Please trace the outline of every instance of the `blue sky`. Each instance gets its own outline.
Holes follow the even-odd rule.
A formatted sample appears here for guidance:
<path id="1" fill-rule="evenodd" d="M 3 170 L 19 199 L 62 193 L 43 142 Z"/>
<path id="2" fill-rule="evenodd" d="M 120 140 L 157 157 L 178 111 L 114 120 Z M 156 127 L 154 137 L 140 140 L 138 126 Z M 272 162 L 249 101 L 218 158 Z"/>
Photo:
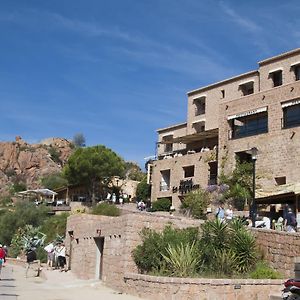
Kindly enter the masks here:
<path id="1" fill-rule="evenodd" d="M 18 134 L 29 143 L 37 142 L 48 137 L 72 138 L 76 133 L 83 133 L 88 145 L 104 144 L 129 161 L 136 161 L 143 167 L 145 157 L 155 153 L 156 129 L 186 121 L 187 101 L 186 92 L 228 77 L 256 69 L 257 61 L 300 47 L 300 2 L 296 0 L 283 1 L 279 0 L 226 1 L 202 0 L 42 0 L 1 0 L 0 5 L 0 38 L 1 42 L 0 69 L 0 141 L 12 141 Z"/>

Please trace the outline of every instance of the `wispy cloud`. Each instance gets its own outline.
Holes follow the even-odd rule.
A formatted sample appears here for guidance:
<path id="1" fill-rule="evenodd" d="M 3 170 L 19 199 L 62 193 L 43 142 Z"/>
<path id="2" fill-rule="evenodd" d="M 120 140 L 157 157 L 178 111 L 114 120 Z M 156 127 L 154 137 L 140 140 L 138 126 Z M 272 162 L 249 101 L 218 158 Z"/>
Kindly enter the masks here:
<path id="1" fill-rule="evenodd" d="M 228 6 L 222 1 L 220 2 L 220 6 L 225 14 L 226 14 L 230 17 L 231 21 L 235 22 L 235 23 L 249 31 L 254 32 L 259 32 L 263 29 L 259 25 L 245 16 L 238 13 L 233 9 Z"/>

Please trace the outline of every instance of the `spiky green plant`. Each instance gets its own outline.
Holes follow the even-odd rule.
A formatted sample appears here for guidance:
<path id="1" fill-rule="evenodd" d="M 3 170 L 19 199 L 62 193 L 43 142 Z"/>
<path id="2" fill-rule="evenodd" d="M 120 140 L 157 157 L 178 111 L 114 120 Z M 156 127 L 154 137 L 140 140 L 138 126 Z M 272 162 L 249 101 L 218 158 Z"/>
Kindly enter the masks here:
<path id="1" fill-rule="evenodd" d="M 249 271 L 254 266 L 257 259 L 257 251 L 255 242 L 255 238 L 248 232 L 245 230 L 238 230 L 233 237 L 231 247 L 235 254 L 236 262 L 236 270 L 240 273 L 245 273 Z"/>
<path id="2" fill-rule="evenodd" d="M 194 241 L 192 244 L 188 243 L 185 244 L 181 243 L 178 245 L 168 245 L 167 249 L 167 254 L 160 253 L 164 259 L 172 272 L 173 276 L 184 277 L 190 277 L 195 275 L 199 266 L 201 261 L 200 256 L 199 250 L 196 246 Z"/>
<path id="3" fill-rule="evenodd" d="M 212 267 L 215 273 L 219 275 L 232 275 L 235 269 L 236 261 L 236 256 L 234 252 L 230 249 L 215 249 L 214 252 L 214 259 L 212 263 Z"/>

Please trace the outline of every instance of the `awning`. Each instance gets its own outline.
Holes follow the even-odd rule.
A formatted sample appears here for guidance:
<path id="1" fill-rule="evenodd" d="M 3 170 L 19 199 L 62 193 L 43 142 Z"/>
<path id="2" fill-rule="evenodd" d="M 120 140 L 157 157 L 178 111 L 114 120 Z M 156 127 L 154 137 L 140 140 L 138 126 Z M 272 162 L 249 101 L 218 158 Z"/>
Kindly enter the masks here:
<path id="1" fill-rule="evenodd" d="M 173 139 L 173 143 L 182 143 L 186 144 L 197 141 L 211 138 L 218 137 L 218 129 L 211 129 L 213 130 L 209 130 L 197 133 L 184 136 L 175 138 Z"/>
<path id="2" fill-rule="evenodd" d="M 295 100 L 286 101 L 288 102 L 281 103 L 282 108 L 288 107 L 291 106 L 300 104 L 300 99 L 293 99 Z"/>
<path id="3" fill-rule="evenodd" d="M 29 195 L 34 194 L 46 196 L 53 196 L 57 195 L 57 193 L 51 190 L 47 189 L 38 189 L 34 190 L 29 190 L 18 192 L 18 195 Z"/>
<path id="4" fill-rule="evenodd" d="M 295 183 L 291 184 L 287 184 L 276 186 L 265 187 L 261 189 L 257 189 L 255 192 L 255 198 L 259 200 L 259 199 L 268 198 L 277 198 L 281 196 L 286 197 L 300 194 L 300 183 Z"/>
<path id="5" fill-rule="evenodd" d="M 239 83 L 239 86 L 242 86 L 247 84 L 254 83 L 254 80 L 252 79 L 250 80 L 249 80 Z"/>
<path id="6" fill-rule="evenodd" d="M 192 122 L 193 125 L 199 123 L 205 122 L 206 120 L 205 116 L 202 117 Z"/>
<path id="7" fill-rule="evenodd" d="M 273 69 L 269 71 L 269 74 L 281 71 L 283 71 L 283 68 L 275 68 L 277 69 Z"/>
<path id="8" fill-rule="evenodd" d="M 230 120 L 239 118 L 247 116 L 256 114 L 267 111 L 267 106 L 260 108 L 244 112 L 228 116 L 227 119 Z"/>
<path id="9" fill-rule="evenodd" d="M 296 62 L 291 64 L 291 68 L 295 67 L 299 65 L 300 65 L 300 61 L 298 61 Z"/>

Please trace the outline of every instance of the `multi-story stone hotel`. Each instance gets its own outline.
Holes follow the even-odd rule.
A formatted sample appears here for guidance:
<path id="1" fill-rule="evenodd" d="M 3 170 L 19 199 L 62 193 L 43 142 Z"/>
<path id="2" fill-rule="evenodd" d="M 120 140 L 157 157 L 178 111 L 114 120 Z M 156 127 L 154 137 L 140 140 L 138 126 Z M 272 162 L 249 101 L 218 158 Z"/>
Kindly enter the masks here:
<path id="1" fill-rule="evenodd" d="M 178 208 L 187 190 L 200 186 L 204 188 L 217 182 L 218 173 L 222 167 L 225 173 L 231 171 L 235 166 L 237 156 L 242 160 L 249 160 L 249 149 L 256 147 L 258 151 L 256 163 L 257 177 L 257 182 L 262 188 L 271 192 L 265 198 L 272 197 L 272 203 L 296 201 L 298 191 L 294 188 L 300 180 L 300 48 L 286 53 L 260 61 L 256 70 L 231 78 L 188 92 L 188 106 L 186 122 L 157 130 L 158 136 L 156 160 L 152 164 L 152 201 L 166 197 L 172 199 L 173 207 Z"/>

